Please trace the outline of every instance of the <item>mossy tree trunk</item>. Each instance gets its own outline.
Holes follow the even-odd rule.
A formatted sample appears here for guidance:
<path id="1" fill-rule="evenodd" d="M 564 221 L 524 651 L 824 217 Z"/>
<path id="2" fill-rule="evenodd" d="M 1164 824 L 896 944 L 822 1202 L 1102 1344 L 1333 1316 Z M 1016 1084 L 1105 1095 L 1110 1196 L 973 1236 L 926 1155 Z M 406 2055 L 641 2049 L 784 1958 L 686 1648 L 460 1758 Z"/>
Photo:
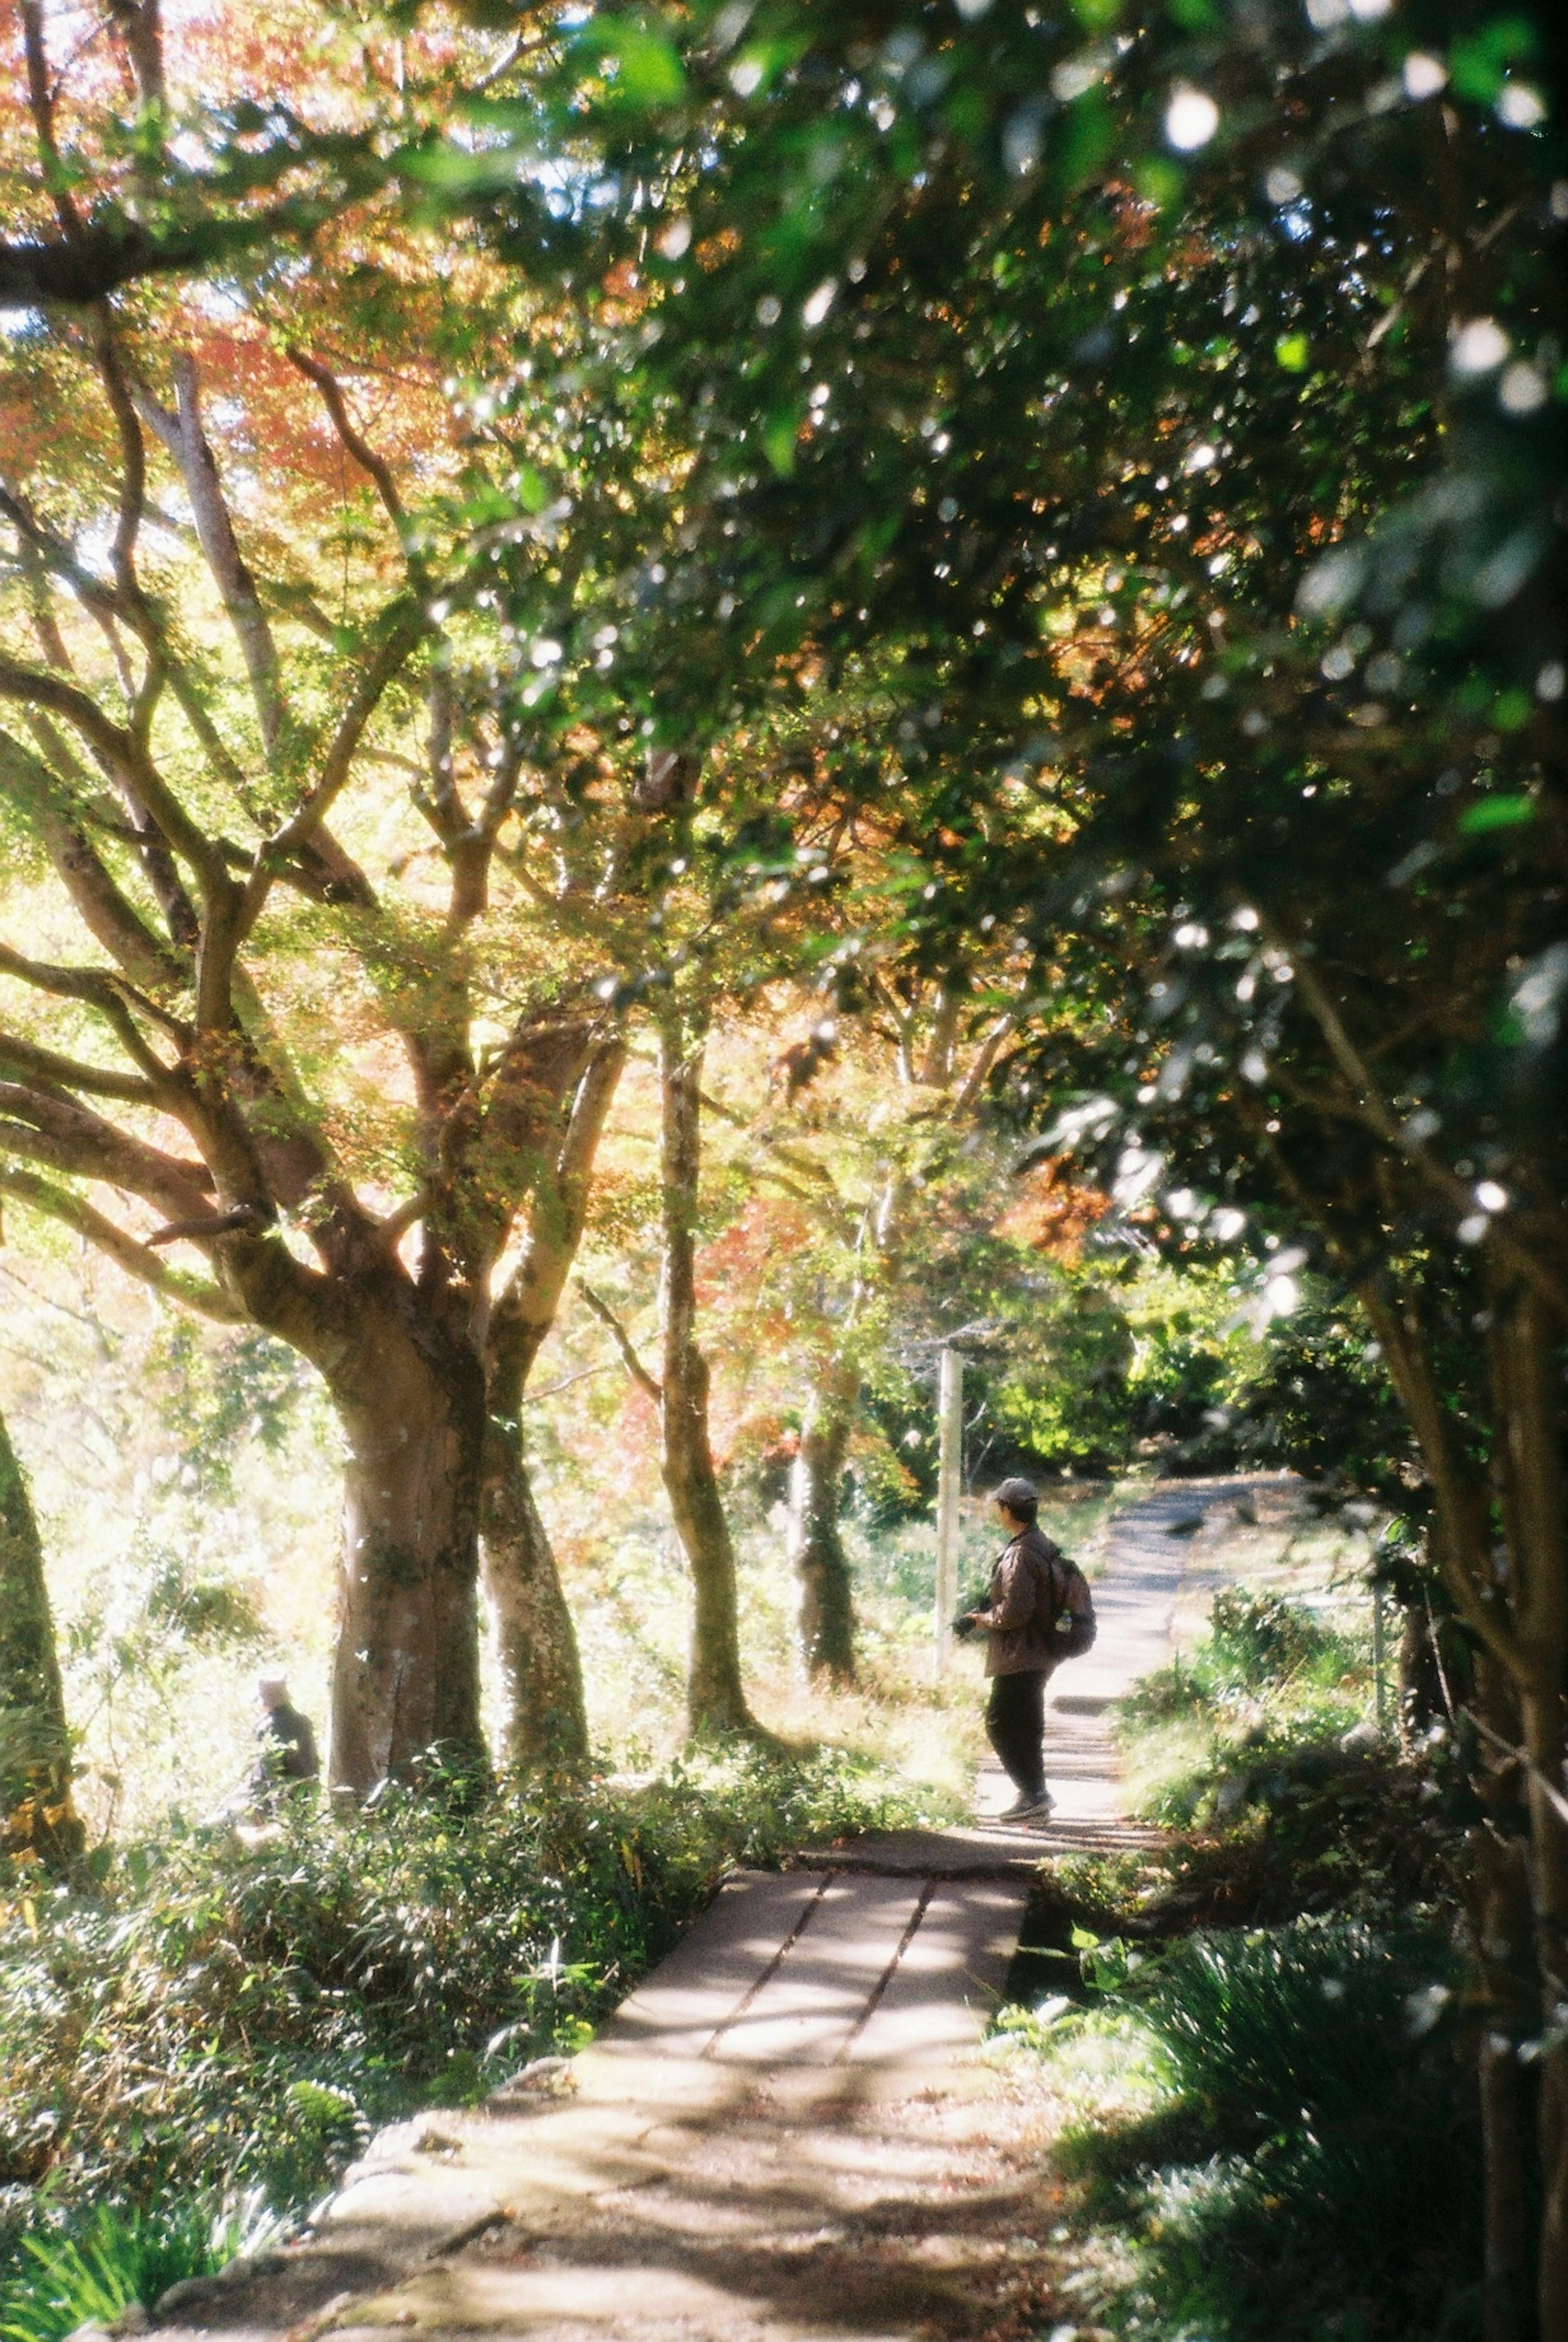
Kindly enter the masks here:
<path id="1" fill-rule="evenodd" d="M 580 1078 L 558 1147 L 540 1167 L 524 1250 L 492 1315 L 487 1345 L 488 1409 L 482 1506 L 484 1576 L 496 1620 L 506 1704 L 504 1730 L 506 1758 L 514 1767 L 579 1770 L 590 1755 L 580 1656 L 554 1551 L 534 1495 L 525 1451 L 523 1410 L 528 1376 L 554 1322 L 583 1235 L 594 1163 L 626 1054 L 623 1036 L 612 1033 L 598 1043 Z"/>
<path id="2" fill-rule="evenodd" d="M 661 1280 L 662 1378 L 660 1387 L 663 1478 L 693 1582 L 694 1607 L 687 1683 L 688 1719 L 694 1735 L 754 1731 L 741 1677 L 735 1556 L 712 1450 L 709 1419 L 709 1366 L 698 1342 L 695 1263 L 701 1161 L 700 1081 L 704 1038 L 672 1003 L 660 1021 L 663 1255 Z"/>
<path id="3" fill-rule="evenodd" d="M 853 1581 L 840 1526 L 840 1494 L 858 1397 L 857 1380 L 851 1370 L 834 1365 L 811 1394 L 790 1477 L 788 1548 L 799 1591 L 799 1646 L 808 1674 L 844 1683 L 854 1680 L 855 1664 Z"/>
<path id="4" fill-rule="evenodd" d="M 333 1787 L 363 1795 L 385 1779 L 418 1779 L 433 1758 L 470 1775 L 485 1767 L 479 1701 L 477 1585 L 480 1483 L 484 1432 L 484 1381 L 479 1359 L 464 1346 L 435 1340 L 390 1279 L 387 1290 L 363 1295 L 353 1349 L 328 1372 L 328 1384 L 346 1439 L 341 1603 L 333 1682 L 330 1771 Z"/>
<path id="5" fill-rule="evenodd" d="M 41 1539 L 26 1480 L 4 1421 L 0 1418 L 0 1847 L 9 1853 L 34 1853 L 53 1870 L 64 1871 L 81 1854 L 85 1833 L 73 1806 L 71 1746 Z"/>

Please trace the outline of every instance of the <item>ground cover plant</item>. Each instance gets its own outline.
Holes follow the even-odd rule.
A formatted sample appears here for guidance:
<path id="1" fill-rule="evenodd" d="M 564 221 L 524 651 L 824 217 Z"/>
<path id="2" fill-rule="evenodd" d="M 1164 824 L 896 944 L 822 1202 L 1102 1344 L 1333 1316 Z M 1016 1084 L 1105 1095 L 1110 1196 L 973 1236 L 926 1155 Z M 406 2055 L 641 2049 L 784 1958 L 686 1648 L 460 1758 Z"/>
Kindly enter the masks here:
<path id="1" fill-rule="evenodd" d="M 641 1785 L 538 1783 L 481 1800 L 389 1792 L 373 1812 L 343 1816 L 308 1807 L 247 1848 L 229 1832 L 177 1830 L 100 1857 L 90 1891 L 38 1882 L 8 1897 L 0 1937 L 0 2190 L 10 2229 L 0 2247 L 0 2327 L 28 2342 L 51 2342 L 51 2300 L 99 2315 L 90 2287 L 141 2297 L 238 2244 L 247 2219 L 297 2213 L 317 2198 L 380 2123 L 423 2104 L 468 2104 L 534 2057 L 580 2047 L 602 2013 L 678 1938 L 734 1864 L 768 1865 L 802 1842 L 946 1809 L 843 1753 L 785 1755 L 694 1756 Z"/>
<path id="2" fill-rule="evenodd" d="M 1253 1803 L 1283 1803 L 1299 1777 L 1331 1763 L 1339 1740 L 1365 1719 L 1372 1690 L 1371 1651 L 1341 1605 L 1333 1624 L 1280 1595 L 1238 1587 L 1223 1588 L 1214 1596 L 1209 1628 L 1191 1653 L 1177 1652 L 1167 1667 L 1144 1680 L 1123 1708 L 1123 1729 L 1136 1796 L 1152 1818 L 1176 1825 L 1228 1815 Z"/>

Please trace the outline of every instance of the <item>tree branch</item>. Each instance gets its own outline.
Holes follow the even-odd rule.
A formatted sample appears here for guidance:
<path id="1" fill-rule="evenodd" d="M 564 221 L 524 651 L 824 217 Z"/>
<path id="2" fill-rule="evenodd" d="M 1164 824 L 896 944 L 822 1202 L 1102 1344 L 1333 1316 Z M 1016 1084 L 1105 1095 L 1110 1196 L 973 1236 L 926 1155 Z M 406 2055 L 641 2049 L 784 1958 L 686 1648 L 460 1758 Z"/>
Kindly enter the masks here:
<path id="1" fill-rule="evenodd" d="M 222 851 L 186 814 L 130 729 L 116 725 L 85 691 L 65 679 L 24 666 L 9 659 L 0 657 L 0 696 L 60 716 L 75 729 L 134 800 L 141 805 L 170 846 L 189 864 L 205 893 L 222 896 L 230 886 Z"/>
<path id="2" fill-rule="evenodd" d="M 126 605 L 140 604 L 141 596 L 135 567 L 135 552 L 145 505 L 145 444 L 106 311 L 99 312 L 95 337 L 95 356 L 121 445 L 121 477 L 116 530 L 111 556 L 117 584 Z"/>
<path id="3" fill-rule="evenodd" d="M 167 1217 L 187 1217 L 205 1212 L 212 1179 L 204 1166 L 170 1156 L 124 1132 L 76 1101 L 55 1091 L 0 1080 L 0 1113 L 15 1117 L 0 1126 L 5 1146 L 49 1167 L 124 1189 L 156 1205 Z"/>
<path id="4" fill-rule="evenodd" d="M 578 1277 L 578 1287 L 589 1307 L 611 1333 L 628 1373 L 634 1380 L 657 1406 L 663 1403 L 663 1387 L 644 1365 L 624 1326 L 608 1305 L 584 1279 Z"/>
<path id="5" fill-rule="evenodd" d="M 160 1100 L 167 1106 L 175 1090 L 174 1074 L 153 1051 L 137 1027 L 128 1004 L 133 1000 L 151 1013 L 166 1029 L 170 1022 L 151 1002 L 144 1002 L 133 988 L 99 970 L 56 966 L 30 959 L 0 943 L 0 971 L 55 997 L 73 999 L 95 1009 L 110 1025 L 126 1053 L 141 1069 L 143 1079 L 121 1089 L 106 1086 L 107 1083 L 125 1079 L 85 1066 L 61 1076 L 74 1086 L 95 1088 L 101 1096 L 121 1096 L 141 1102 Z"/>
<path id="6" fill-rule="evenodd" d="M 294 345 L 286 350 L 289 362 L 317 387 L 338 435 L 348 454 L 370 477 L 401 541 L 405 536 L 406 516 L 393 474 L 385 461 L 374 451 L 350 418 L 341 385 L 329 367 Z"/>
<path id="7" fill-rule="evenodd" d="M 376 655 L 364 672 L 335 730 L 316 783 L 296 812 L 280 826 L 258 850 L 239 908 L 236 941 L 251 932 L 280 871 L 315 840 L 332 806 L 352 776 L 355 758 L 365 730 L 388 686 L 426 632 L 428 624 L 420 606 L 411 602 L 402 606 Z"/>
<path id="8" fill-rule="evenodd" d="M 186 486 L 201 550 L 227 611 L 248 675 L 265 746 L 269 757 L 275 754 L 288 724 L 275 644 L 251 572 L 239 547 L 212 449 L 202 422 L 198 375 L 194 356 L 184 351 L 175 360 L 175 410 L 170 415 L 144 387 L 137 400 L 139 410 L 173 455 Z"/>
<path id="9" fill-rule="evenodd" d="M 244 1323 L 247 1313 L 217 1286 L 174 1269 L 77 1195 L 0 1160 L 0 1193 L 7 1194 L 87 1239 L 128 1274 L 157 1292 L 220 1323 Z"/>
<path id="10" fill-rule="evenodd" d="M 157 1102 L 157 1093 L 147 1081 L 100 1069 L 31 1043 L 21 1036 L 0 1031 L 0 1063 L 25 1080 L 80 1091 L 88 1095 L 153 1107 Z"/>
<path id="11" fill-rule="evenodd" d="M 54 867 L 89 933 L 131 978 L 143 985 L 167 989 L 184 981 L 180 964 L 143 921 L 93 846 L 82 823 L 63 799 L 62 785 L 40 758 L 10 734 L 0 729 L 0 780 L 8 785 L 34 819 Z"/>
<path id="12" fill-rule="evenodd" d="M 1425 1143 L 1410 1137 L 1404 1121 L 1391 1106 L 1349 1034 L 1334 1003 L 1309 964 L 1283 943 L 1278 948 L 1287 951 L 1294 982 L 1320 1030 L 1333 1059 L 1353 1093 L 1363 1122 L 1397 1156 L 1408 1163 L 1461 1220 L 1473 1216 L 1476 1209 L 1471 1186 L 1438 1161 Z M 1485 1216 L 1484 1241 L 1494 1255 L 1522 1274 L 1550 1302 L 1561 1318 L 1568 1319 L 1568 1275 L 1516 1234 L 1516 1215 L 1506 1212 Z"/>

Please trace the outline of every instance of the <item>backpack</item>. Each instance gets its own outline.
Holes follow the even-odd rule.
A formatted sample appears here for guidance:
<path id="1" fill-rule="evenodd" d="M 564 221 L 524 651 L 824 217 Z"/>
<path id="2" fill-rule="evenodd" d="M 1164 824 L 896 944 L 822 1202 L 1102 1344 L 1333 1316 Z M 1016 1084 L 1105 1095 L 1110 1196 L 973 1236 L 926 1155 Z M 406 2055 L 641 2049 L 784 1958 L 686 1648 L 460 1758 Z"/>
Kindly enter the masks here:
<path id="1" fill-rule="evenodd" d="M 1097 1632 L 1092 1596 L 1079 1565 L 1053 1545 L 1044 1570 L 1046 1590 L 1036 1608 L 1036 1622 L 1054 1648 L 1058 1662 L 1080 1656 L 1092 1647 Z M 1088 1606 L 1082 1615 L 1071 1614 L 1066 1634 L 1059 1633 L 1060 1623 L 1068 1610 L 1069 1598 L 1075 1584 L 1082 1587 Z"/>

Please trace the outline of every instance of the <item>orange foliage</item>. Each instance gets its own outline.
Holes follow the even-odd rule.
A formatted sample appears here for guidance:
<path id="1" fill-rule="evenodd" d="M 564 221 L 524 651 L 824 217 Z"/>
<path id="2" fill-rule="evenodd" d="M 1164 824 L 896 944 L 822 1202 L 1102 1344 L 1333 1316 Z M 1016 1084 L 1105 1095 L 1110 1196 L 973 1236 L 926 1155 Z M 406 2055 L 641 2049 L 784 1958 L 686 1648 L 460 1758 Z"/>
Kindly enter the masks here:
<path id="1" fill-rule="evenodd" d="M 1064 1158 L 1051 1158 L 1033 1166 L 1024 1176 L 1022 1192 L 997 1224 L 997 1233 L 1026 1245 L 1053 1259 L 1071 1265 L 1078 1259 L 1086 1232 L 1111 1209 L 1111 1199 L 1100 1191 L 1074 1183 Z"/>

